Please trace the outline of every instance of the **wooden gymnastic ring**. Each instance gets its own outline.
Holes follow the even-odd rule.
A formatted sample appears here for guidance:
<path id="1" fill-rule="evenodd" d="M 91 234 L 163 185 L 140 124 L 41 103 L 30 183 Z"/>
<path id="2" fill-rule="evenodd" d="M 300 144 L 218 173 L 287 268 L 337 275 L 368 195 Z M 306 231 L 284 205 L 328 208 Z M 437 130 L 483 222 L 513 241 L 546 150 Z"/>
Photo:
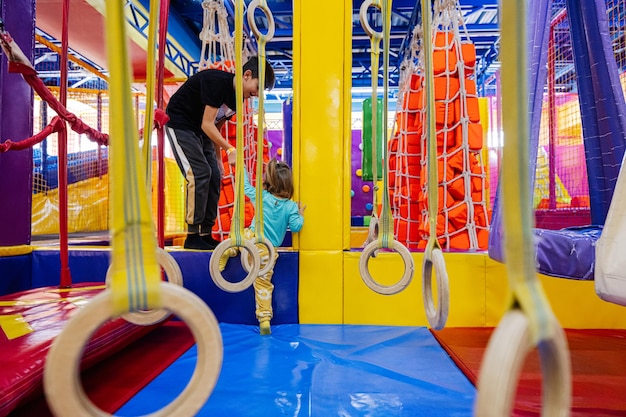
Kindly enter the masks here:
<path id="1" fill-rule="evenodd" d="M 359 262 L 359 268 L 361 276 L 364 282 L 369 288 L 378 293 L 384 295 L 392 295 L 400 292 L 409 285 L 412 279 L 414 270 L 414 263 L 410 251 L 398 241 L 392 240 L 392 248 L 403 258 L 405 270 L 402 276 L 398 282 L 389 286 L 382 285 L 375 281 L 371 275 L 368 268 L 369 259 L 376 250 L 380 249 L 377 241 L 372 242 L 363 249 Z"/>
<path id="2" fill-rule="evenodd" d="M 429 256 L 428 251 L 425 253 L 422 272 L 423 279 L 422 282 L 423 286 L 422 291 L 425 310 L 428 321 L 431 327 L 436 330 L 442 329 L 446 324 L 449 308 L 449 282 L 444 258 L 441 249 L 437 248 L 433 248 Z M 437 284 L 438 303 L 436 308 L 434 305 L 432 285 L 432 271 L 434 265 Z"/>
<path id="3" fill-rule="evenodd" d="M 91 416 L 110 416 L 92 403 L 83 389 L 79 376 L 82 353 L 91 336 L 99 327 L 113 316 L 112 305 L 112 291 L 105 290 L 72 316 L 65 328 L 54 341 L 47 356 L 44 369 L 44 388 L 47 400 L 54 415 L 60 417 Z M 214 388 L 220 373 L 223 357 L 223 346 L 218 322 L 212 312 L 198 296 L 180 286 L 161 281 L 163 308 L 176 315 L 187 324 L 195 339 L 197 347 L 197 357 L 196 364 L 192 377 L 184 389 L 175 400 L 163 408 L 149 415 L 152 417 L 179 417 L 194 416 L 206 402 Z"/>
<path id="4" fill-rule="evenodd" d="M 506 314 L 492 335 L 484 355 L 480 370 L 475 415 L 479 417 L 496 417 L 511 416 L 519 378 L 526 356 L 534 347 L 530 331 L 529 320 L 521 310 L 515 309 Z M 555 326 L 555 337 L 549 340 L 541 341 L 538 346 L 543 377 L 542 408 L 541 417 L 566 417 L 570 415 L 572 382 L 571 381 L 571 366 L 566 337 L 563 330 L 553 317 L 551 325 Z"/>
<path id="5" fill-rule="evenodd" d="M 268 249 L 269 258 L 265 265 L 260 265 L 259 273 L 258 274 L 262 276 L 269 272 L 274 266 L 276 258 L 276 249 L 268 239 L 264 237 L 263 243 L 258 242 L 254 245 L 264 244 Z M 249 257 L 241 254 L 241 264 L 243 268 L 246 272 L 249 272 L 251 268 Z M 262 262 L 262 260 L 259 261 Z"/>
<path id="6" fill-rule="evenodd" d="M 127 321 L 134 324 L 144 326 L 155 324 L 165 320 L 170 314 L 169 312 L 163 309 L 157 309 L 153 310 L 142 310 L 125 313 L 121 316 Z M 164 269 L 168 282 L 183 287 L 183 282 L 182 273 L 179 266 L 172 256 L 163 249 L 158 247 L 157 248 L 157 263 Z M 107 287 L 110 287 L 111 276 L 110 275 L 110 267 L 108 268 L 105 280 Z"/>
<path id="7" fill-rule="evenodd" d="M 367 14 L 369 7 L 375 7 L 382 11 L 382 5 L 378 2 L 371 0 L 364 0 L 360 7 L 359 16 L 361 24 L 364 30 L 370 38 L 375 38 L 382 39 L 383 33 L 375 30 L 371 27 L 367 19 Z"/>
<path id="8" fill-rule="evenodd" d="M 255 35 L 258 39 L 265 38 L 266 42 L 267 42 L 273 38 L 275 30 L 275 22 L 271 11 L 266 4 L 261 5 L 259 0 L 252 0 L 247 8 L 247 18 L 249 26 L 251 30 Z M 268 29 L 266 34 L 262 34 L 259 30 L 256 24 L 254 17 L 254 13 L 257 8 L 260 8 L 265 14 L 268 21 Z"/>
<path id="9" fill-rule="evenodd" d="M 225 291 L 234 293 L 243 291 L 250 287 L 259 274 L 260 266 L 260 259 L 258 249 L 252 240 L 244 240 L 243 248 L 247 250 L 248 255 L 252 256 L 252 265 L 245 278 L 237 283 L 229 282 L 223 277 L 219 267 L 219 260 L 224 254 L 226 250 L 232 247 L 236 247 L 232 238 L 226 238 L 214 249 L 209 262 L 209 271 L 212 279 L 217 287 Z M 241 252 L 242 257 L 247 255 Z"/>

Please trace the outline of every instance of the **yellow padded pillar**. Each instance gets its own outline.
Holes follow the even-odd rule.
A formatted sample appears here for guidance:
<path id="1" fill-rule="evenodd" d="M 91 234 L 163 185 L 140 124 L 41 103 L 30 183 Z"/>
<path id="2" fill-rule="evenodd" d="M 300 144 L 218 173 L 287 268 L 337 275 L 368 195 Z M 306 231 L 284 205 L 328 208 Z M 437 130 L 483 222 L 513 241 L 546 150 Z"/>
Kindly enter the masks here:
<path id="1" fill-rule="evenodd" d="M 350 237 L 350 200 L 349 196 L 351 127 L 351 59 L 352 2 L 332 0 L 294 0 L 294 76 L 293 135 L 294 173 L 298 190 L 297 198 L 308 206 L 305 212 L 305 226 L 300 234 L 297 248 L 301 250 L 338 250 L 349 249 Z"/>
<path id="2" fill-rule="evenodd" d="M 294 240 L 294 247 L 300 251 L 299 292 L 300 323 L 343 323 L 343 251 L 350 248 L 350 210 L 351 106 L 352 2 L 332 0 L 294 0 L 293 39 L 293 155 L 294 177 L 297 188 L 295 198 L 306 205 L 304 228 Z"/>

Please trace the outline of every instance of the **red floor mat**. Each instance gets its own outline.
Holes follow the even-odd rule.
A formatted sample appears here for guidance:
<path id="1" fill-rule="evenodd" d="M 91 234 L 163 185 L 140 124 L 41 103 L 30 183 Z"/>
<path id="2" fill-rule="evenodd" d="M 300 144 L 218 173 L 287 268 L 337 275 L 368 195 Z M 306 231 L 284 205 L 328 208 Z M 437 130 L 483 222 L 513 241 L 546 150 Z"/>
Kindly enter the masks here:
<path id="1" fill-rule="evenodd" d="M 82 378 L 85 391 L 96 405 L 106 412 L 113 413 L 177 359 L 194 344 L 193 336 L 184 323 L 176 321 L 171 321 L 161 326 L 142 338 L 134 342 L 125 349 L 106 360 L 90 368 L 82 374 Z M 39 398 L 13 411 L 9 417 L 52 417 L 44 397 Z"/>
<path id="2" fill-rule="evenodd" d="M 573 381 L 572 417 L 626 416 L 626 330 L 566 330 L 566 331 L 569 344 L 572 365 Z M 442 346 L 472 383 L 476 384 L 483 354 L 493 328 L 449 328 L 432 332 Z M 535 350 L 527 357 L 519 382 L 514 416 L 539 416 L 541 404 L 541 374 L 538 354 Z"/>

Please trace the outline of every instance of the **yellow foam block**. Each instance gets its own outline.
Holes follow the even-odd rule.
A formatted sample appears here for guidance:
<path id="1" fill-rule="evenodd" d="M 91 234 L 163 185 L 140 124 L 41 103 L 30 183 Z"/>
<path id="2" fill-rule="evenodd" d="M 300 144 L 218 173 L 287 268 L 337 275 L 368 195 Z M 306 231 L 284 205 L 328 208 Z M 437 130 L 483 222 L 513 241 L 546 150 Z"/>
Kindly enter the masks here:
<path id="1" fill-rule="evenodd" d="M 294 1 L 294 124 L 293 129 L 295 178 L 298 191 L 296 198 L 306 204 L 305 224 L 298 238 L 299 248 L 306 250 L 343 250 L 349 246 L 349 218 L 350 202 L 349 195 L 350 161 L 349 154 L 351 121 L 350 117 L 351 105 L 349 98 L 351 83 L 350 73 L 344 64 L 351 55 L 351 37 L 352 23 L 351 4 L 329 0 L 319 2 Z M 332 45 L 325 53 L 324 62 L 320 66 L 319 45 Z M 324 10 L 324 30 L 319 30 L 319 10 Z"/>
<path id="2" fill-rule="evenodd" d="M 556 315 L 563 328 L 603 328 L 626 329 L 626 308 L 602 300 L 596 295 L 593 281 L 581 281 L 557 278 L 540 275 L 540 280 Z"/>
<path id="3" fill-rule="evenodd" d="M 425 313 L 422 294 L 422 279 L 423 253 L 413 253 L 415 270 L 412 282 L 403 292 L 388 296 L 375 293 L 363 283 L 359 271 L 360 252 L 345 252 L 345 320 L 347 324 L 401 325 L 424 326 L 428 325 Z M 485 321 L 485 293 L 484 288 L 485 264 L 484 256 L 480 254 L 445 253 L 446 266 L 450 287 L 450 307 L 447 326 L 483 326 Z M 370 258 L 369 266 L 372 276 L 381 284 L 390 285 L 400 279 L 404 269 L 403 261 L 397 253 L 379 253 L 376 258 Z M 436 291 L 436 280 L 433 274 L 433 287 Z"/>
<path id="4" fill-rule="evenodd" d="M 596 294 L 593 281 L 583 281 L 551 277 L 539 273 L 539 278 L 554 313 L 563 328 L 599 328 L 606 329 L 610 328 L 621 329 L 626 328 L 626 308 L 602 301 Z M 486 326 L 496 326 L 508 306 L 508 283 L 505 265 L 497 262 L 485 255 L 487 270 L 485 285 L 487 296 L 487 317 Z"/>
<path id="5" fill-rule="evenodd" d="M 301 324 L 343 324 L 343 319 L 343 251 L 314 251 L 300 250 L 299 255 L 299 319 Z"/>

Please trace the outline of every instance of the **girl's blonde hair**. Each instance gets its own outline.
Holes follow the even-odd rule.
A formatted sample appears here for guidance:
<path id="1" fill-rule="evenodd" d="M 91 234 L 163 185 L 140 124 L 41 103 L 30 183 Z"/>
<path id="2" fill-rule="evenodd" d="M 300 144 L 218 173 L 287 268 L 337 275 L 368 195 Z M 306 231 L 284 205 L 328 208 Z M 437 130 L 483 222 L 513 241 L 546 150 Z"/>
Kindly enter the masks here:
<path id="1" fill-rule="evenodd" d="M 294 189 L 292 172 L 289 166 L 284 162 L 273 159 L 268 162 L 265 170 L 264 187 L 266 190 L 275 196 L 282 198 L 290 199 L 294 193 Z"/>

